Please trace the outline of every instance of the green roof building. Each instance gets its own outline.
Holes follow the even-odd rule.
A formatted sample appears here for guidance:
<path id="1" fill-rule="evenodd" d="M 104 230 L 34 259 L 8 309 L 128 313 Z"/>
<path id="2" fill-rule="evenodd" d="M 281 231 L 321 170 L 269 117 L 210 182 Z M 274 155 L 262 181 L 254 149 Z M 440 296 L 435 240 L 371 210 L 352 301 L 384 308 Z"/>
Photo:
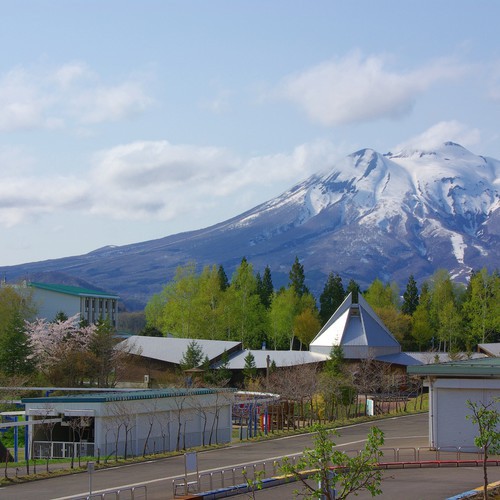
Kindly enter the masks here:
<path id="1" fill-rule="evenodd" d="M 65 285 L 32 282 L 28 284 L 33 290 L 33 299 L 38 310 L 38 317 L 52 321 L 58 313 L 62 312 L 69 317 L 79 314 L 81 318 L 91 324 L 96 322 L 101 319 L 105 319 L 109 321 L 112 326 L 116 328 L 118 319 L 118 296 L 104 292 L 80 287 Z"/>

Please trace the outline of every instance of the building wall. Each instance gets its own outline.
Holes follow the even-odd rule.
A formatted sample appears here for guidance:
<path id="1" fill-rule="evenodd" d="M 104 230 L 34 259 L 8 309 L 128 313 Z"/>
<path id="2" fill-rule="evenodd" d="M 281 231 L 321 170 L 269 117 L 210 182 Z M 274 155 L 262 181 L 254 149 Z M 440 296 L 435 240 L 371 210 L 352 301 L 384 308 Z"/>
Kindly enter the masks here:
<path id="1" fill-rule="evenodd" d="M 34 288 L 33 293 L 33 299 L 37 308 L 37 317 L 46 319 L 48 321 L 53 321 L 58 312 L 64 312 L 69 317 L 80 313 L 80 297 L 41 289 Z"/>
<path id="2" fill-rule="evenodd" d="M 467 407 L 467 401 L 480 402 L 487 404 L 500 396 L 500 384 L 498 379 L 443 379 L 434 380 L 430 385 L 429 433 L 430 447 L 435 448 L 461 448 L 465 450 L 475 448 L 474 438 L 478 433 L 478 427 L 466 418 L 472 412 Z M 496 405 L 500 410 L 500 402 Z"/>
<path id="3" fill-rule="evenodd" d="M 220 393 L 134 400 L 115 402 L 74 402 L 58 403 L 54 397 L 54 403 L 26 403 L 27 414 L 55 413 L 63 415 L 78 411 L 94 415 L 94 431 L 95 455 L 108 456 L 114 454 L 118 449 L 118 455 L 123 456 L 127 446 L 127 455 L 142 455 L 146 445 L 146 453 L 157 451 L 169 451 L 203 445 L 230 442 L 232 437 L 232 422 L 231 415 L 234 396 L 232 392 L 220 392 Z M 39 435 L 36 439 L 47 440 Z M 124 437 L 127 428 L 127 438 Z"/>
<path id="4" fill-rule="evenodd" d="M 62 311 L 69 317 L 79 314 L 84 319 L 91 323 L 95 323 L 101 318 L 108 319 L 111 325 L 117 327 L 117 299 L 103 298 L 96 296 L 84 296 L 72 295 L 38 288 L 34 288 L 33 297 L 35 303 L 38 310 L 37 317 L 52 321 L 58 313 Z"/>

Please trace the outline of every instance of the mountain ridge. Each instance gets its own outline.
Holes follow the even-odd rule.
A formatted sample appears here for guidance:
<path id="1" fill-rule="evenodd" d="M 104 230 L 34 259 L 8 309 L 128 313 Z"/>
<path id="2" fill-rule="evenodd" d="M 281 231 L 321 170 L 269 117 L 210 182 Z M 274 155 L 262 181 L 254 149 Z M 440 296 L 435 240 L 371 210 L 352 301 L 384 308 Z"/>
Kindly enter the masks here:
<path id="1" fill-rule="evenodd" d="M 245 255 L 258 271 L 269 265 L 276 286 L 284 284 L 296 255 L 302 260 L 310 289 L 319 296 L 329 271 L 337 272 L 346 280 L 353 278 L 365 287 L 377 277 L 385 281 L 396 280 L 402 287 L 411 273 L 418 281 L 427 278 L 438 268 L 447 268 L 454 278 L 464 281 L 472 269 L 498 266 L 500 254 L 500 198 L 499 193 L 500 161 L 474 154 L 456 143 L 448 142 L 433 150 L 408 149 L 393 153 L 381 154 L 369 148 L 356 151 L 331 167 L 313 175 L 277 196 L 239 215 L 204 229 L 180 233 L 153 240 L 121 246 L 107 246 L 83 255 L 0 268 L 11 279 L 43 280 L 44 273 L 59 272 L 71 279 L 78 278 L 120 295 L 129 309 L 139 308 L 173 276 L 176 267 L 195 260 L 199 265 L 222 264 L 229 275 Z"/>

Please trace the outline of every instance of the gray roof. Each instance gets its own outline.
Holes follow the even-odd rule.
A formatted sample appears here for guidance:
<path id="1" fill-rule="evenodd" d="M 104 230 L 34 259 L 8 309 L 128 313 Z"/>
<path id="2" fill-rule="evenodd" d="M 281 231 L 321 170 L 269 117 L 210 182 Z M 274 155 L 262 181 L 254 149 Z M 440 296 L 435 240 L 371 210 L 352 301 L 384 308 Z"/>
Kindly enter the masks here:
<path id="1" fill-rule="evenodd" d="M 239 352 L 230 358 L 228 368 L 232 370 L 242 370 L 245 366 L 245 358 L 250 352 L 254 357 L 256 367 L 264 370 L 267 366 L 267 355 L 271 364 L 274 360 L 276 367 L 281 367 L 294 366 L 304 364 L 323 362 L 329 359 L 329 355 L 307 351 L 287 350 L 281 350 L 277 351 L 271 350 L 245 350 Z"/>
<path id="2" fill-rule="evenodd" d="M 241 342 L 231 341 L 186 339 L 182 338 L 162 337 L 151 337 L 134 335 L 116 345 L 117 349 L 124 350 L 144 357 L 174 364 L 179 364 L 185 353 L 190 343 L 194 340 L 201 347 L 204 356 L 207 356 L 211 361 L 220 357 L 226 351 L 228 354 L 237 349 L 241 349 Z"/>
<path id="3" fill-rule="evenodd" d="M 336 345 L 347 346 L 390 347 L 395 348 L 399 347 L 399 342 L 395 339 L 360 293 L 358 299 L 358 305 L 352 302 L 352 293 L 350 293 L 329 320 L 312 341 L 309 347 L 322 346 L 332 346 Z"/>
<path id="4" fill-rule="evenodd" d="M 481 343 L 483 344 L 478 344 L 478 349 L 482 352 L 483 352 L 489 356 L 496 357 L 500 357 L 500 343 Z"/>

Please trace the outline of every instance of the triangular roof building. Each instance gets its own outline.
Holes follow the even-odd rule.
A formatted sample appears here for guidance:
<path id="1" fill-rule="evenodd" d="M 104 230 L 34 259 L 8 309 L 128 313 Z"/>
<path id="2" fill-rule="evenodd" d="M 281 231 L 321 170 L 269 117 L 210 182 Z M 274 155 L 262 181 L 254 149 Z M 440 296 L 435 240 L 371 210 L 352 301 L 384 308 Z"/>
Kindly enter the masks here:
<path id="1" fill-rule="evenodd" d="M 320 353 L 329 354 L 333 346 L 341 346 L 345 359 L 363 359 L 401 353 L 401 347 L 399 343 L 392 335 L 361 294 L 358 295 L 358 303 L 353 302 L 351 292 L 310 344 L 310 351 Z"/>

